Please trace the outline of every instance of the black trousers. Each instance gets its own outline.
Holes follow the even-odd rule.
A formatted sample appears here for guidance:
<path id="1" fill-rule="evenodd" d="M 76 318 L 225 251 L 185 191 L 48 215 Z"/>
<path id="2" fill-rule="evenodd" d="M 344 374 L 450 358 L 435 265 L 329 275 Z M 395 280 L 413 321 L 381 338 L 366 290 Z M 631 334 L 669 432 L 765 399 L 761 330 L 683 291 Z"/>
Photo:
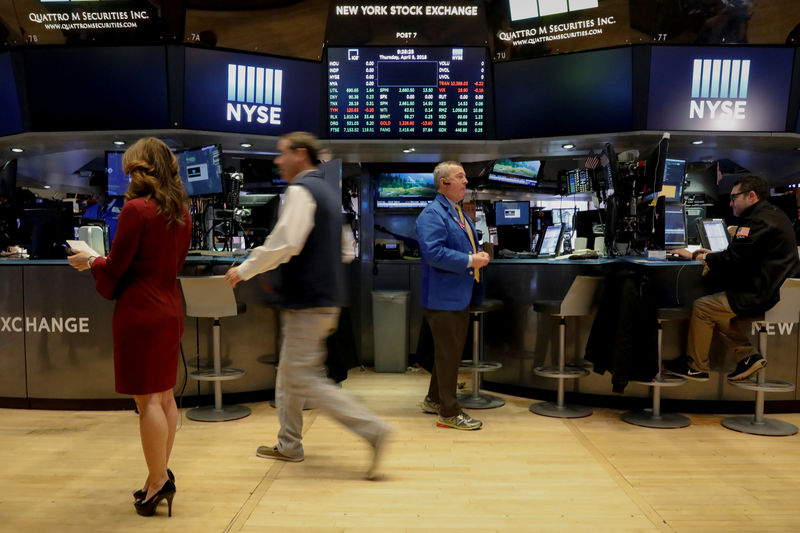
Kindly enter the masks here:
<path id="1" fill-rule="evenodd" d="M 458 403 L 456 394 L 458 371 L 469 325 L 469 313 L 467 309 L 459 311 L 448 311 L 423 309 L 423 314 L 429 325 L 432 333 L 434 345 L 434 363 L 429 388 L 428 395 L 431 400 L 440 404 L 440 416 L 447 417 L 458 415 L 461 411 Z"/>

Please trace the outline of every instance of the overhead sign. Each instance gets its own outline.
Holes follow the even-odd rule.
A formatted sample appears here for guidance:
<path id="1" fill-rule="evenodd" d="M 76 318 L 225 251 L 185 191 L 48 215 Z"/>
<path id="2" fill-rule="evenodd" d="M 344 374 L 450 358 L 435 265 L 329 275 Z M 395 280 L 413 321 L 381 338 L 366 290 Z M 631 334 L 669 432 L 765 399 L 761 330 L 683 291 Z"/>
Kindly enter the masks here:
<path id="1" fill-rule="evenodd" d="M 647 129 L 730 131 L 785 131 L 786 119 L 794 50 L 790 48 L 657 47 L 652 49 Z"/>
<path id="2" fill-rule="evenodd" d="M 265 135 L 279 135 L 288 131 L 303 130 L 315 132 L 319 129 L 320 65 L 314 62 L 193 48 L 185 48 L 184 127 L 197 129 L 249 133 Z"/>
<path id="3" fill-rule="evenodd" d="M 50 44 L 83 42 L 100 43 L 134 43 L 163 42 L 165 31 L 160 9 L 149 0 L 44 0 L 23 2 L 19 0 L 12 0 L 16 5 L 17 20 L 27 44 Z"/>
<path id="4" fill-rule="evenodd" d="M 398 45 L 441 45 L 486 46 L 488 32 L 483 0 L 331 0 L 325 38 L 327 46 Z"/>
<path id="5" fill-rule="evenodd" d="M 627 44 L 630 40 L 629 13 L 629 0 L 500 0 L 490 4 L 488 16 L 492 35 L 492 56 L 495 61 L 500 61 Z"/>

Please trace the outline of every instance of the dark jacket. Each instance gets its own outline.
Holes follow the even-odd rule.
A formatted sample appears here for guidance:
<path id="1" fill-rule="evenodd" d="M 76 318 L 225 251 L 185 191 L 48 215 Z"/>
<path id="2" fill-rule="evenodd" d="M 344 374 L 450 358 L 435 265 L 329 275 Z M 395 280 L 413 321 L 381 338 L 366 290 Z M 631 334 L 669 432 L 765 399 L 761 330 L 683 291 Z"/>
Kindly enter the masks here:
<path id="1" fill-rule="evenodd" d="M 779 301 L 779 289 L 786 278 L 800 276 L 800 263 L 793 228 L 787 216 L 778 208 L 765 201 L 759 201 L 742 213 L 739 224 L 730 244 L 725 251 L 708 254 L 706 261 L 712 281 L 716 286 L 725 291 L 732 309 L 738 316 L 757 316 L 774 306 Z"/>

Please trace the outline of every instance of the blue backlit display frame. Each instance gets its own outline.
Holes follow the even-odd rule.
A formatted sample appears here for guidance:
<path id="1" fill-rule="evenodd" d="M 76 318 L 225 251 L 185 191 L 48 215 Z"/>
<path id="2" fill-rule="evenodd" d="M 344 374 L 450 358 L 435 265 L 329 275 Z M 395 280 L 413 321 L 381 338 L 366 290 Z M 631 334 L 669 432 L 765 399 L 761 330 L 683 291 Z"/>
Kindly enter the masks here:
<path id="1" fill-rule="evenodd" d="M 19 98 L 10 53 L 0 53 L 0 136 L 10 135 L 19 133 L 23 130 L 22 115 L 20 107 Z"/>
<path id="2" fill-rule="evenodd" d="M 321 66 L 319 62 L 262 55 L 185 47 L 184 105 L 183 126 L 193 129 L 265 135 L 278 135 L 299 130 L 319 134 L 321 87 Z"/>

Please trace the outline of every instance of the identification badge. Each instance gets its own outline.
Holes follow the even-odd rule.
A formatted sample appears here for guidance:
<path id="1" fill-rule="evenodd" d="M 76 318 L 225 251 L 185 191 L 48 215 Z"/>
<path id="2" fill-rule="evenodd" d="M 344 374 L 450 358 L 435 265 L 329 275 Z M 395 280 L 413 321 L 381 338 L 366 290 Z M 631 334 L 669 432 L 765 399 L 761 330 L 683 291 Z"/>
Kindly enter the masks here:
<path id="1" fill-rule="evenodd" d="M 749 236 L 750 228 L 748 227 L 739 227 L 736 232 L 736 237 L 739 238 L 745 238 Z"/>

